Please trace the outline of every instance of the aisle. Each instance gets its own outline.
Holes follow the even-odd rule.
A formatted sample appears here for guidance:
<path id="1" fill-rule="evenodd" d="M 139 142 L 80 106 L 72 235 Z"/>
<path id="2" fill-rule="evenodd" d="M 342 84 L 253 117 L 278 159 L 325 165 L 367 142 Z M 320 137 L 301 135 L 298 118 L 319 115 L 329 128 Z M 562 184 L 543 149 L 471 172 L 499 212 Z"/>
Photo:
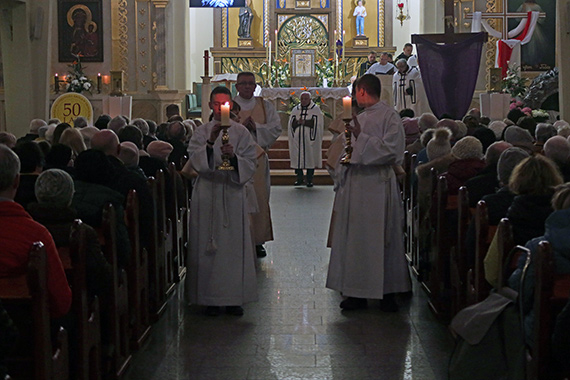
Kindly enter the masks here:
<path id="1" fill-rule="evenodd" d="M 171 300 L 167 312 L 154 327 L 150 341 L 142 351 L 136 354 L 127 376 L 129 380 L 212 379 L 232 380 L 239 379 L 320 379 L 356 380 L 373 379 L 415 379 L 428 380 L 445 378 L 445 368 L 452 343 L 445 327 L 436 321 L 427 308 L 425 296 L 414 281 L 414 295 L 399 297 L 400 311 L 394 314 L 380 312 L 377 302 L 371 302 L 368 311 L 342 312 L 339 307 L 340 295 L 324 287 L 328 262 L 329 251 L 325 246 L 333 198 L 332 186 L 318 186 L 311 189 L 274 186 L 271 194 L 275 241 L 266 245 L 268 256 L 258 260 L 258 280 L 259 302 L 244 306 L 245 314 L 242 318 L 229 316 L 205 317 L 202 308 L 185 306 L 181 299 L 181 287 Z"/>

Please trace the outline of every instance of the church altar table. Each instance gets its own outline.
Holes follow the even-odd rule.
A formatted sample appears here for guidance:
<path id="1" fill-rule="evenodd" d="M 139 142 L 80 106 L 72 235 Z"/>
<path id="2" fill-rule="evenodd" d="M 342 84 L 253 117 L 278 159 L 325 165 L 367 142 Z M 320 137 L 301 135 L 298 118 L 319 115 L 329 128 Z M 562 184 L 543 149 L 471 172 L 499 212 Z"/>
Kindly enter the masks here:
<path id="1" fill-rule="evenodd" d="M 309 91 L 313 98 L 318 96 L 324 99 L 326 110 L 331 114 L 334 119 L 343 112 L 342 98 L 351 95 L 347 87 L 310 87 L 306 89 L 301 87 L 284 87 L 282 88 L 262 88 L 261 93 L 261 97 L 271 102 L 280 113 L 283 134 L 286 135 L 289 116 L 285 113 L 288 108 L 288 102 L 291 94 L 298 99 L 303 91 Z M 332 120 L 326 116 L 324 120 L 325 132 Z M 320 108 L 323 110 L 323 106 Z"/>

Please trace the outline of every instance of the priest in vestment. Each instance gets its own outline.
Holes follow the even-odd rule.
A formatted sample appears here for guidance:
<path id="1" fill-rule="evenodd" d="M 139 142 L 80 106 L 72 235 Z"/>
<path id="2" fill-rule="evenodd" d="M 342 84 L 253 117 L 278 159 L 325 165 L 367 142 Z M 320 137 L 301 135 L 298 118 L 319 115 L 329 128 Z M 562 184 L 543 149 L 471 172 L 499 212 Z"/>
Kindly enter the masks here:
<path id="1" fill-rule="evenodd" d="M 305 90 L 300 97 L 300 102 L 291 112 L 288 125 L 289 149 L 291 164 L 291 168 L 294 168 L 297 178 L 294 186 L 299 186 L 305 184 L 303 169 L 307 169 L 307 179 L 306 183 L 307 187 L 313 187 L 313 181 L 314 169 L 322 167 L 322 142 L 324 126 L 324 116 L 321 110 L 311 99 L 311 94 Z"/>
<path id="2" fill-rule="evenodd" d="M 405 59 L 401 59 L 396 62 L 397 71 L 393 77 L 393 85 L 394 107 L 398 112 L 404 109 L 412 109 L 417 117 L 418 116 L 427 112 L 431 113 L 431 112 L 421 77 L 421 76 L 418 66 L 410 67 Z"/>
<path id="3" fill-rule="evenodd" d="M 367 308 L 367 299 L 381 299 L 381 310 L 396 311 L 398 307 L 393 294 L 412 290 L 405 256 L 402 234 L 404 218 L 399 185 L 392 165 L 402 165 L 405 145 L 404 129 L 397 111 L 380 100 L 381 84 L 375 75 L 365 75 L 356 81 L 356 98 L 359 106 L 364 108 L 363 112 L 354 116 L 349 128 L 352 133 L 352 144 L 353 150 L 350 164 L 336 166 L 335 177 L 336 194 L 333 209 L 335 215 L 332 238 L 332 246 L 326 287 L 341 292 L 347 298 L 339 305 L 346 310 Z"/>
<path id="4" fill-rule="evenodd" d="M 188 147 L 189 159 L 198 175 L 194 186 L 191 204 L 190 247 L 187 260 L 189 273 L 186 279 L 187 298 L 190 303 L 208 306 L 206 310 L 206 315 L 218 315 L 221 311 L 220 306 L 226 306 L 226 312 L 235 315 L 243 315 L 242 305 L 257 300 L 256 277 L 253 247 L 249 222 L 249 211 L 247 207 L 245 185 L 254 175 L 256 164 L 256 145 L 248 130 L 242 125 L 231 120 L 228 130 L 229 144 L 222 145 L 220 131 L 221 106 L 227 102 L 231 103 L 231 93 L 226 87 L 220 86 L 212 90 L 209 106 L 213 111 L 214 117 L 212 121 L 197 128 L 192 137 Z M 229 155 L 234 170 L 216 170 L 222 162 L 222 153 Z"/>
<path id="5" fill-rule="evenodd" d="M 266 153 L 280 135 L 282 130 L 280 118 L 273 104 L 260 97 L 253 96 L 256 86 L 255 75 L 250 72 L 240 72 L 237 77 L 236 87 L 239 94 L 233 99 L 241 108 L 239 114 L 240 120 L 249 131 L 254 139 L 266 154 L 259 150 L 257 167 L 253 182 L 252 190 L 254 190 L 258 208 L 256 212 L 252 214 L 252 227 L 257 256 L 262 257 L 266 256 L 266 252 L 263 246 L 265 242 L 273 240 L 273 234 L 269 202 L 270 192 L 270 170 L 268 157 Z"/>

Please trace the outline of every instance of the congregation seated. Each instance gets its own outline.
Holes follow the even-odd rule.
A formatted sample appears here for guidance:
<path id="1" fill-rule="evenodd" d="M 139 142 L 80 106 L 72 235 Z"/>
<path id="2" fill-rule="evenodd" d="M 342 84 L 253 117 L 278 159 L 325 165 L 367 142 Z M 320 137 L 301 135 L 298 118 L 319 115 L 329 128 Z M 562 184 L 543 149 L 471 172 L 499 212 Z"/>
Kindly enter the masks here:
<path id="1" fill-rule="evenodd" d="M 148 133 L 145 134 L 145 130 L 141 128 L 141 130 L 143 133 L 143 141 L 144 149 L 146 149 L 149 144 L 153 141 L 157 140 L 156 134 L 157 126 L 156 122 L 155 122 L 151 120 L 146 120 L 146 122 L 148 126 Z"/>
<path id="2" fill-rule="evenodd" d="M 16 146 L 16 142 L 17 142 L 15 135 L 11 133 L 2 131 L 1 133 L 0 131 L 0 144 L 3 144 L 7 146 L 12 149 Z"/>
<path id="3" fill-rule="evenodd" d="M 183 204 L 184 200 L 184 192 L 182 180 L 179 174 L 175 172 L 175 183 L 172 182 L 171 178 L 167 174 L 169 171 L 168 166 L 169 158 L 173 151 L 172 145 L 164 141 L 155 141 L 148 145 L 147 150 L 151 158 L 157 159 L 166 166 L 165 172 L 165 199 L 167 204 L 172 205 L 174 190 L 175 189 L 178 204 Z"/>
<path id="4" fill-rule="evenodd" d="M 556 187 L 552 200 L 553 213 L 549 215 L 545 222 L 544 231 L 544 235 L 534 238 L 528 241 L 525 246 L 530 250 L 531 260 L 522 285 L 524 289 L 520 288 L 523 268 L 526 260 L 526 256 L 521 256 L 519 260 L 518 267 L 513 273 L 509 279 L 509 286 L 514 289 L 521 292 L 523 296 L 522 302 L 524 319 L 524 328 L 527 342 L 532 348 L 533 342 L 532 332 L 534 321 L 534 311 L 533 313 L 535 272 L 534 267 L 538 246 L 541 241 L 546 240 L 550 243 L 554 254 L 556 272 L 560 274 L 566 274 L 570 273 L 570 183 L 565 183 Z"/>
<path id="5" fill-rule="evenodd" d="M 148 156 L 148 154 L 143 148 L 143 134 L 139 127 L 132 125 L 128 125 L 121 128 L 117 134 L 120 143 L 126 142 L 130 142 L 134 144 L 137 148 L 140 156 Z"/>
<path id="6" fill-rule="evenodd" d="M 82 152 L 87 149 L 84 140 L 83 136 L 79 130 L 75 128 L 69 128 L 64 130 L 59 140 L 59 143 L 68 146 L 72 151 L 72 159 L 74 159 Z"/>
<path id="7" fill-rule="evenodd" d="M 491 144 L 487 149 L 485 153 L 485 167 L 474 177 L 466 181 L 466 186 L 469 193 L 469 207 L 474 208 L 479 200 L 480 200 L 486 195 L 495 193 L 499 187 L 499 183 L 497 169 L 497 164 L 501 153 L 512 146 L 512 145 L 503 141 L 498 141 Z"/>
<path id="8" fill-rule="evenodd" d="M 117 255 L 119 267 L 124 268 L 127 266 L 130 253 L 130 243 L 124 217 L 124 197 L 116 191 L 108 187 L 110 182 L 114 180 L 113 173 L 114 173 L 113 166 L 103 152 L 91 149 L 83 152 L 78 156 L 75 163 L 76 173 L 76 178 L 74 182 L 75 192 L 73 198 L 72 205 L 77 212 L 77 217 L 94 228 L 101 228 L 103 207 L 110 202 L 114 207 L 116 211 L 117 231 Z"/>
<path id="9" fill-rule="evenodd" d="M 106 128 L 116 133 L 122 128 L 128 124 L 125 118 L 125 117 L 118 115 L 120 116 L 116 116 L 109 121 Z"/>
<path id="10" fill-rule="evenodd" d="M 107 129 L 108 124 L 111 120 L 111 118 L 110 116 L 106 114 L 103 114 L 99 116 L 93 126 L 100 130 L 105 129 Z"/>
<path id="11" fill-rule="evenodd" d="M 543 149 L 544 149 L 544 155 L 549 158 L 555 163 L 563 177 L 565 182 L 570 181 L 570 144 L 567 139 L 561 136 L 553 136 L 545 142 Z"/>
<path id="12" fill-rule="evenodd" d="M 54 144 L 60 143 L 60 140 L 61 136 L 65 130 L 71 128 L 71 125 L 67 123 L 59 123 L 54 130 L 53 135 L 53 139 L 52 137 L 51 143 Z"/>
<path id="13" fill-rule="evenodd" d="M 123 163 L 128 170 L 138 176 L 142 179 L 146 181 L 148 178 L 144 172 L 139 166 L 139 150 L 137 146 L 133 143 L 129 141 L 125 141 L 120 144 L 120 149 L 119 158 Z"/>
<path id="14" fill-rule="evenodd" d="M 509 190 L 516 194 L 506 216 L 509 220 L 513 230 L 514 245 L 523 245 L 530 239 L 544 234 L 544 224 L 548 216 L 552 213 L 551 200 L 555 187 L 563 183 L 561 175 L 553 162 L 542 155 L 535 155 L 525 159 L 516 166 L 509 180 Z M 495 287 L 497 283 L 498 273 L 497 274 L 499 259 L 498 254 L 497 237 L 496 234 L 485 258 L 485 277 L 490 284 Z"/>
<path id="15" fill-rule="evenodd" d="M 74 190 L 74 182 L 70 175 L 60 169 L 50 169 L 40 174 L 35 185 L 35 191 L 38 202 L 29 204 L 28 211 L 36 221 L 46 227 L 52 236 L 57 247 L 68 247 L 70 243 L 70 234 L 72 225 L 78 214 L 71 206 Z M 102 253 L 97 233 L 92 227 L 84 223 L 86 231 L 86 279 L 88 296 L 99 296 L 108 294 L 112 280 L 112 274 L 110 265 L 105 258 Z"/>
<path id="16" fill-rule="evenodd" d="M 188 147 L 187 140 L 188 142 L 186 128 L 182 122 L 178 121 L 174 121 L 169 124 L 166 131 L 167 140 L 166 141 L 172 145 L 173 149 L 168 158 L 168 162 L 174 162 L 178 171 L 182 169 L 181 162 L 182 158 L 187 152 Z"/>
<path id="17" fill-rule="evenodd" d="M 39 133 L 38 132 L 39 128 L 43 126 L 47 126 L 47 124 L 44 120 L 40 119 L 33 119 L 30 123 L 29 128 L 29 132 L 24 136 L 18 139 L 17 142 L 18 143 L 29 141 L 33 141 L 37 139 L 39 137 Z"/>
<path id="18" fill-rule="evenodd" d="M 44 156 L 37 143 L 33 141 L 23 141 L 14 148 L 14 152 L 18 155 L 20 162 L 20 183 L 14 200 L 25 208 L 27 208 L 28 203 L 36 201 L 34 190 L 35 181 L 42 170 L 44 163 Z"/>
<path id="19" fill-rule="evenodd" d="M 530 154 L 535 154 L 536 148 L 534 144 L 534 140 L 531 134 L 526 130 L 517 126 L 509 126 L 503 132 L 504 136 L 503 140 L 507 142 L 512 144 L 513 146 L 521 148 L 525 150 Z"/>
<path id="20" fill-rule="evenodd" d="M 62 263 L 55 244 L 48 230 L 43 226 L 32 219 L 22 206 L 14 201 L 19 182 L 20 161 L 15 153 L 4 145 L 0 144 L 0 226 L 0 245 L 2 249 L 2 255 L 0 255 L 0 277 L 9 277 L 23 274 L 27 272 L 28 254 L 33 243 L 40 241 L 44 244 L 47 256 L 49 311 L 53 318 L 61 317 L 69 311 L 72 299 L 71 290 L 67 281 Z"/>
<path id="21" fill-rule="evenodd" d="M 535 119 L 531 116 L 526 115 L 522 117 L 516 122 L 516 125 L 522 128 L 523 129 L 528 131 L 531 136 L 535 136 L 536 129 L 537 123 Z"/>
<path id="22" fill-rule="evenodd" d="M 485 155 L 489 146 L 493 144 L 496 140 L 494 132 L 488 128 L 484 126 L 480 126 L 473 131 L 472 136 L 478 139 L 482 143 L 483 153 Z M 463 122 L 458 122 L 459 126 Z"/>
<path id="23" fill-rule="evenodd" d="M 65 145 L 61 144 L 54 144 L 50 149 L 49 153 L 46 155 L 45 160 L 44 170 L 51 169 L 60 169 L 65 171 L 73 177 L 75 176 L 75 170 L 73 166 L 70 166 L 73 164 L 72 157 L 72 152 L 71 148 Z"/>
<path id="24" fill-rule="evenodd" d="M 557 132 L 556 128 L 552 125 L 547 123 L 539 123 L 535 130 L 535 145 L 538 152 L 542 152 L 545 142 L 552 137 L 556 136 Z"/>

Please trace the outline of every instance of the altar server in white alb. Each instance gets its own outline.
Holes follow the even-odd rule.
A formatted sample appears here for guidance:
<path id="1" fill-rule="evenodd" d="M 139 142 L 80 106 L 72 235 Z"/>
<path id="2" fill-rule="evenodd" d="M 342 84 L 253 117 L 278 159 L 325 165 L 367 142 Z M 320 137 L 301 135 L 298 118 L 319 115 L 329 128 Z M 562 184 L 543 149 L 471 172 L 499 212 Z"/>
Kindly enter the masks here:
<path id="1" fill-rule="evenodd" d="M 418 66 L 410 66 L 406 60 L 402 58 L 396 62 L 396 66 L 397 70 L 393 77 L 393 88 L 394 104 L 396 111 L 400 111 L 404 109 L 412 109 L 416 115 L 420 115 L 424 113 L 431 113 L 431 112 L 425 91 Z"/>
<path id="2" fill-rule="evenodd" d="M 289 149 L 291 164 L 291 168 L 294 168 L 297 176 L 295 186 L 305 185 L 305 181 L 303 169 L 307 169 L 306 186 L 311 188 L 313 185 L 314 168 L 322 168 L 322 143 L 324 124 L 324 115 L 318 106 L 312 101 L 310 92 L 304 91 L 300 97 L 300 103 L 294 107 L 290 115 L 288 127 L 289 145 Z"/>
<path id="3" fill-rule="evenodd" d="M 186 279 L 187 298 L 190 303 L 207 306 L 206 315 L 216 315 L 220 313 L 224 305 L 228 314 L 243 315 L 242 305 L 257 300 L 255 263 L 246 198 L 245 185 L 254 175 L 256 164 L 256 145 L 248 130 L 242 125 L 231 120 L 228 130 L 229 144 L 223 145 L 221 139 L 221 106 L 226 103 L 232 104 L 231 93 L 226 87 L 218 86 L 211 92 L 209 105 L 214 115 L 212 121 L 197 128 L 190 141 L 188 149 L 190 161 L 194 170 L 198 173 L 194 187 L 191 205 L 190 246 L 187 263 L 189 273 Z M 234 170 L 216 170 L 222 162 L 222 153 L 228 155 Z"/>
<path id="4" fill-rule="evenodd" d="M 412 290 L 404 250 L 402 234 L 403 222 L 403 210 L 401 206 L 400 188 L 392 165 L 402 165 L 405 145 L 404 129 L 398 114 L 393 108 L 380 101 L 381 83 L 376 76 L 367 74 L 357 80 L 355 94 L 359 107 L 365 108 L 359 115 L 354 114 L 349 129 L 352 133 L 352 144 L 353 150 L 350 164 L 340 164 L 336 166 L 335 177 L 336 194 L 334 204 L 334 220 L 330 259 L 326 287 L 340 292 L 347 298 L 339 304 L 344 311 L 367 308 L 367 299 L 381 299 L 380 307 L 384 311 L 398 311 L 395 294 Z"/>
<path id="5" fill-rule="evenodd" d="M 262 257 L 266 256 L 266 251 L 263 245 L 266 241 L 273 241 L 273 234 L 269 201 L 270 195 L 270 170 L 267 152 L 281 134 L 282 130 L 280 117 L 272 103 L 254 95 L 256 84 L 255 74 L 248 72 L 240 72 L 237 77 L 236 86 L 239 94 L 233 99 L 241 108 L 239 114 L 241 122 L 250 132 L 254 139 L 260 147 L 256 172 L 252 185 L 257 203 L 257 212 L 252 214 L 252 227 L 257 256 Z"/>

